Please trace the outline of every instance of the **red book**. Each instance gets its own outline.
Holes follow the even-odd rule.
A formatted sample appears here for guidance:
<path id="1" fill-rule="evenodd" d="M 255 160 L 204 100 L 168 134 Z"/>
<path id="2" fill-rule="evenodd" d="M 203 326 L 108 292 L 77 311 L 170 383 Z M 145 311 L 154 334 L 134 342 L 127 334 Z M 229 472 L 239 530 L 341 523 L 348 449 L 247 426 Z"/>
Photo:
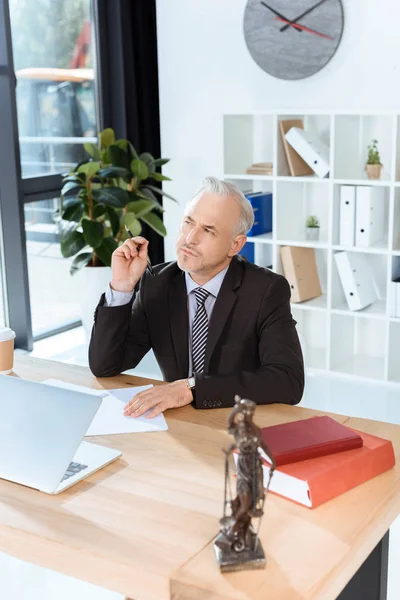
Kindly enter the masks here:
<path id="1" fill-rule="evenodd" d="M 304 460 L 361 447 L 363 442 L 362 437 L 353 430 L 339 423 L 328 416 L 319 416 L 306 419 L 262 428 L 262 436 L 264 441 L 270 449 L 275 460 L 277 466 Z"/>
<path id="2" fill-rule="evenodd" d="M 388 440 L 362 432 L 358 432 L 363 440 L 363 444 L 360 448 L 285 465 L 276 469 L 271 480 L 269 491 L 308 507 L 313 508 L 355 487 L 392 468 L 396 462 L 392 443 Z M 264 482 L 267 483 L 269 472 L 269 463 L 263 460 Z"/>

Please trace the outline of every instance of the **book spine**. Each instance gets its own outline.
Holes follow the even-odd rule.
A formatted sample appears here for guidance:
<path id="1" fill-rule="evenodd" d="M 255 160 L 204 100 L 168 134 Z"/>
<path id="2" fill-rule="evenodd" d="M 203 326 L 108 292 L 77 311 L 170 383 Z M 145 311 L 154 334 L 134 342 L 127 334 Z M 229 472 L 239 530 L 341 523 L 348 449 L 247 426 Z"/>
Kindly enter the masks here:
<path id="1" fill-rule="evenodd" d="M 306 448 L 298 450 L 285 454 L 274 456 L 277 466 L 306 460 L 353 449 L 361 447 L 363 443 L 362 438 L 358 438 L 351 438 L 346 440 L 342 440 L 332 443 L 326 444 L 322 444 L 313 448 Z"/>

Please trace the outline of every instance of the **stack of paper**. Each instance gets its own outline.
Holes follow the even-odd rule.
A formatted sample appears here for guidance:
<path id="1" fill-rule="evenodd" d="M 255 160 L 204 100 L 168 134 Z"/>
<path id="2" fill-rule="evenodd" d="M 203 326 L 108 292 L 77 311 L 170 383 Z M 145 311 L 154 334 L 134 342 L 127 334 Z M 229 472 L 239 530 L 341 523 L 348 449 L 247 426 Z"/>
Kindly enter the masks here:
<path id="1" fill-rule="evenodd" d="M 50 379 L 43 382 L 45 384 L 86 393 L 98 396 L 102 398 L 102 403 L 87 431 L 86 436 L 128 433 L 164 431 L 169 428 L 162 414 L 148 420 L 145 415 L 135 418 L 123 416 L 124 406 L 138 393 L 152 387 L 152 385 L 108 390 L 97 390 L 64 382 L 56 379 Z"/>

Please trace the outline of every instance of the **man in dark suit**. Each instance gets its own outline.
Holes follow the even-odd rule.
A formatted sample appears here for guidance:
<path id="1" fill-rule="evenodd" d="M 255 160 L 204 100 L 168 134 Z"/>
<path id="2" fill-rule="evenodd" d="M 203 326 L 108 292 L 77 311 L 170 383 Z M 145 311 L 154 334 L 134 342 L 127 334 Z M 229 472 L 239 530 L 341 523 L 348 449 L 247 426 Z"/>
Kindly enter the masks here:
<path id="1" fill-rule="evenodd" d="M 92 372 L 99 377 L 109 377 L 135 367 L 152 347 L 167 384 L 147 390 L 135 396 L 125 407 L 125 415 L 139 416 L 150 410 L 147 416 L 152 417 L 167 409 L 192 404 L 197 408 L 233 407 L 235 394 L 248 398 L 259 404 L 276 403 L 296 404 L 301 400 L 304 384 L 303 358 L 295 325 L 290 309 L 290 288 L 285 278 L 264 268 L 256 266 L 238 256 L 254 220 L 253 210 L 248 200 L 236 186 L 208 176 L 193 199 L 188 203 L 176 245 L 177 261 L 156 266 L 154 278 L 146 271 L 148 243 L 142 236 L 127 240 L 112 255 L 112 281 L 96 310 L 89 351 L 89 362 Z M 140 289 L 134 298 L 134 288 L 140 279 Z"/>

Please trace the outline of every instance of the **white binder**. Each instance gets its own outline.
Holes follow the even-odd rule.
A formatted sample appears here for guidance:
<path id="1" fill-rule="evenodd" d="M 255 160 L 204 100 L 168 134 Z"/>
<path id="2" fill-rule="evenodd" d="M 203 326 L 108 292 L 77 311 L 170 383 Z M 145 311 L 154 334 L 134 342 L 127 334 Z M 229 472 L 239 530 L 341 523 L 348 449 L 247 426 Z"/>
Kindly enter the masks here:
<path id="1" fill-rule="evenodd" d="M 392 317 L 400 318 L 400 279 L 393 281 L 391 281 L 390 285 L 389 308 L 389 315 Z"/>
<path id="2" fill-rule="evenodd" d="M 368 247 L 373 245 L 384 237 L 384 220 L 385 202 L 384 189 L 380 187 L 366 186 L 357 186 L 356 201 L 356 246 L 361 247 Z"/>
<path id="3" fill-rule="evenodd" d="M 357 253 L 339 252 L 334 255 L 337 268 L 348 306 L 350 310 L 359 310 L 373 303 L 378 298 L 373 275 L 368 263 L 367 256 Z"/>
<path id="4" fill-rule="evenodd" d="M 296 127 L 292 127 L 285 135 L 285 139 L 309 166 L 319 177 L 325 177 L 329 172 L 329 147 L 325 144 L 314 134 L 309 131 Z"/>
<path id="5" fill-rule="evenodd" d="M 341 246 L 352 247 L 355 243 L 355 225 L 356 203 L 356 186 L 342 185 L 340 188 L 340 221 L 339 242 Z"/>

